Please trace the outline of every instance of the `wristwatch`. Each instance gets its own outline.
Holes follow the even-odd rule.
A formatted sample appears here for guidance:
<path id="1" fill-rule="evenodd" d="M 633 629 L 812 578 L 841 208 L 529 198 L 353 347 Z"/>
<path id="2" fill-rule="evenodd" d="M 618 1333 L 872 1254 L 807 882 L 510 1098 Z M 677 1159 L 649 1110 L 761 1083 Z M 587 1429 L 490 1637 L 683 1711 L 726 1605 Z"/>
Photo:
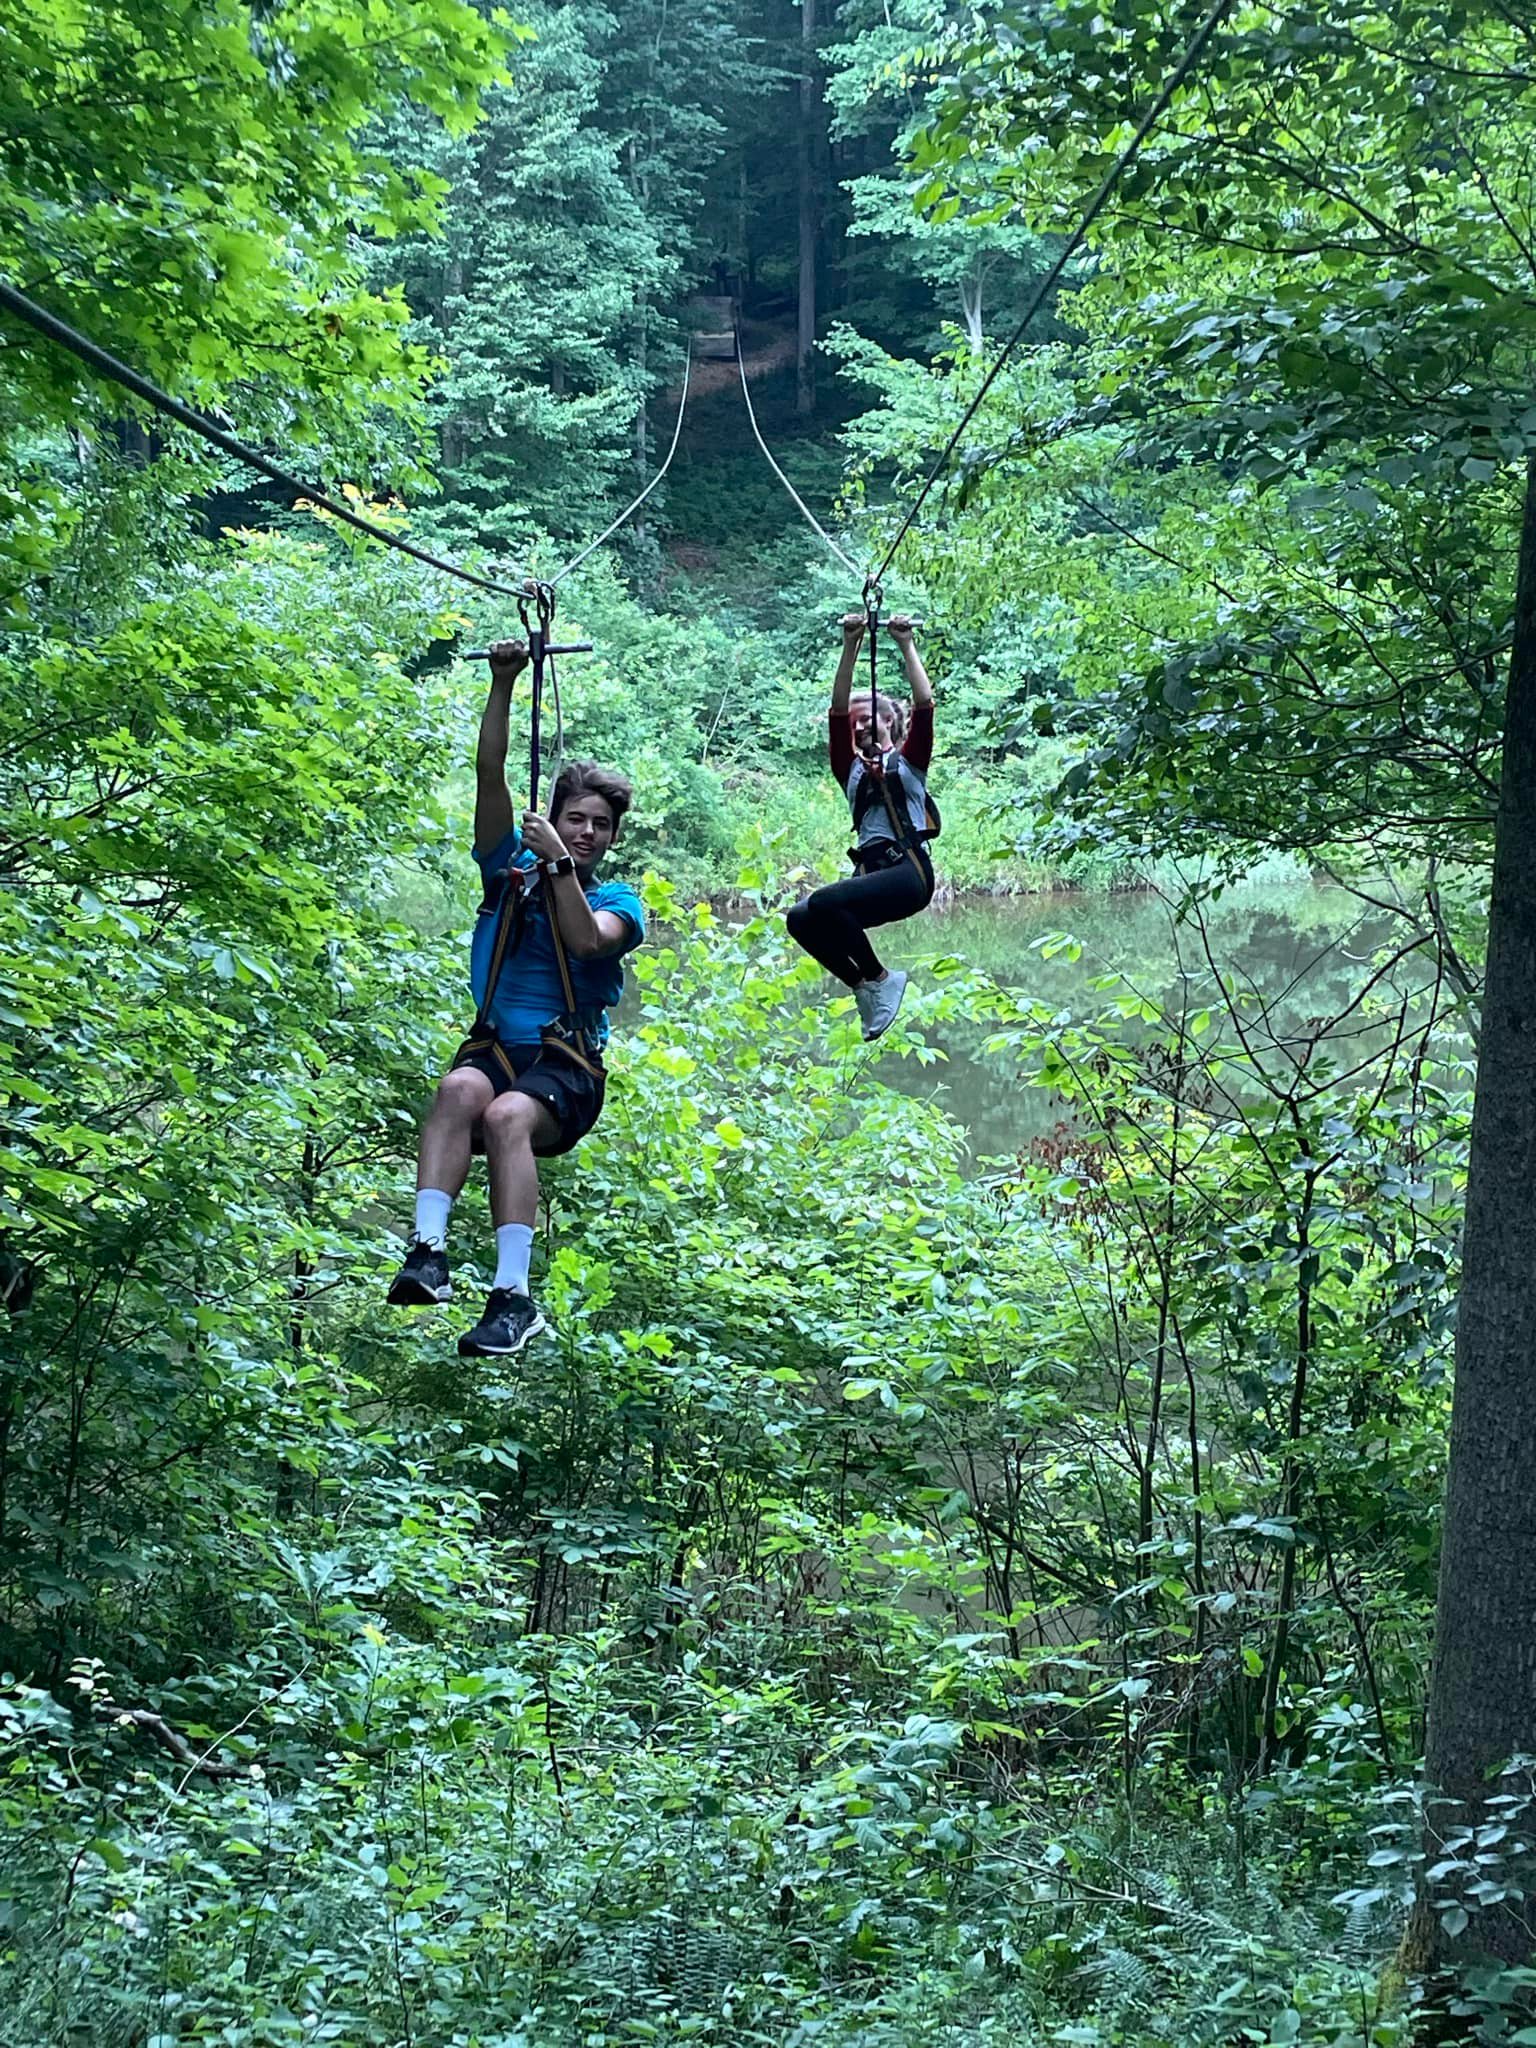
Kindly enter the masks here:
<path id="1" fill-rule="evenodd" d="M 555 859 L 544 861 L 542 865 L 544 873 L 553 878 L 563 877 L 574 873 L 576 864 L 572 855 L 567 853 Z"/>

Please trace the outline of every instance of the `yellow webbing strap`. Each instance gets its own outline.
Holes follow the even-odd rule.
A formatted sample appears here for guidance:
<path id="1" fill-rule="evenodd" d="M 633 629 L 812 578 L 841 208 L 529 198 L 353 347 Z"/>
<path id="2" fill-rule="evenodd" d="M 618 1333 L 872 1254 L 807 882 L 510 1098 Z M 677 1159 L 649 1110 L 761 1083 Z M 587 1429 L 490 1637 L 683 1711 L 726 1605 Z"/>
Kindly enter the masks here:
<path id="1" fill-rule="evenodd" d="M 573 983 L 553 890 L 545 877 L 544 891 L 559 975 L 567 1011 L 574 1022 L 577 1008 Z"/>
<path id="2" fill-rule="evenodd" d="M 484 994 L 471 1031 L 472 1036 L 483 1033 L 486 1029 L 507 950 L 510 933 L 520 906 L 523 890 L 522 871 L 512 865 L 507 869 L 505 884 L 497 915 L 497 924 Z"/>

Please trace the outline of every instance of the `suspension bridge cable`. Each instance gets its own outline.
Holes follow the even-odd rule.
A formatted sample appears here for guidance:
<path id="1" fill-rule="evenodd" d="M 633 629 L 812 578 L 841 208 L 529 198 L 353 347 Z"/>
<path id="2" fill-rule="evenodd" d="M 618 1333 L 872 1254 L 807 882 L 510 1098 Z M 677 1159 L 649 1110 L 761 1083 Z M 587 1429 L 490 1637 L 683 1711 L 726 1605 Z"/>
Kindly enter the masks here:
<path id="1" fill-rule="evenodd" d="M 870 572 L 870 581 L 878 584 L 884 577 L 932 491 L 1015 348 L 1034 319 L 1177 92 L 1193 70 L 1205 48 L 1233 4 L 1231 0 L 1216 0 L 1134 133 L 1102 181 L 1084 214 L 1033 296 L 1025 312 L 925 480 L 877 568 Z"/>

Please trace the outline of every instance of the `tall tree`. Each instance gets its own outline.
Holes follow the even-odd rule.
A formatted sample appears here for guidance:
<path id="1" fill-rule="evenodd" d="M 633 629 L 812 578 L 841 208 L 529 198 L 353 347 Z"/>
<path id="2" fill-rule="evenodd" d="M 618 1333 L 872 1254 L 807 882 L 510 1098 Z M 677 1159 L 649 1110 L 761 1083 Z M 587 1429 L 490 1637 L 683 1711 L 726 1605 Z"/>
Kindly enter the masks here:
<path id="1" fill-rule="evenodd" d="M 815 351 L 817 336 L 817 286 L 820 196 L 818 185 L 818 146 L 822 120 L 817 41 L 817 0 L 800 0 L 802 34 L 799 139 L 797 340 L 797 411 L 804 417 L 814 412 L 816 401 Z"/>
<path id="2" fill-rule="evenodd" d="M 586 6 L 534 9 L 535 38 L 516 53 L 514 81 L 489 93 L 485 123 L 463 139 L 419 120 L 392 140 L 405 157 L 427 152 L 437 175 L 451 186 L 442 238 L 420 235 L 378 248 L 373 262 L 381 277 L 401 280 L 446 361 L 434 393 L 449 528 L 514 555 L 540 527 L 564 538 L 582 531 L 608 501 L 614 477 L 630 452 L 633 419 L 645 393 L 638 358 L 639 309 L 648 296 L 677 285 L 678 261 L 626 177 L 625 148 L 602 119 L 602 96 L 615 23 L 605 8 Z"/>
<path id="3" fill-rule="evenodd" d="M 967 205 L 935 189 L 924 197 L 929 175 L 911 163 L 915 141 L 934 111 L 931 65 L 924 53 L 943 32 L 951 9 L 941 0 L 882 0 L 878 7 L 844 5 L 839 14 L 839 38 L 826 52 L 835 142 L 861 147 L 875 167 L 844 178 L 852 204 L 851 233 L 874 248 L 859 277 L 859 322 L 866 326 L 868 301 L 904 295 L 879 289 L 881 271 L 911 272 L 912 282 L 927 288 L 941 319 L 958 323 L 972 352 L 981 352 L 988 326 L 1007 328 L 1021 292 L 1029 287 L 1049 259 L 1042 238 L 1018 217 L 997 220 L 993 201 Z"/>
<path id="4" fill-rule="evenodd" d="M 1536 1538 L 1536 1208 L 1536 456 L 1527 465 L 1503 738 L 1476 1094 L 1463 1241 L 1455 1387 L 1425 1777 L 1437 1800 L 1426 1814 L 1432 1843 L 1461 1867 L 1444 1903 L 1426 1899 L 1415 1947 L 1432 1961 L 1448 1914 L 1472 1926 L 1466 1895 L 1486 1872 L 1465 1832 L 1485 1819 L 1494 1769 L 1536 1745 Z M 1530 1957 L 1533 1931 L 1523 1897 L 1478 1917 L 1473 1941 L 1509 1963 Z"/>
<path id="5" fill-rule="evenodd" d="M 435 394 L 448 525 L 514 553 L 535 528 L 569 538 L 589 528 L 649 454 L 646 399 L 677 370 L 677 301 L 708 261 L 699 237 L 706 190 L 727 141 L 726 115 L 756 68 L 723 0 L 684 10 L 653 0 L 623 13 L 588 1 L 530 9 L 534 37 L 515 53 L 513 82 L 487 95 L 487 120 L 467 139 L 418 121 L 395 132 L 391 145 L 407 160 L 426 154 L 450 189 L 443 238 L 419 235 L 378 248 L 373 261 L 380 277 L 402 280 L 446 364 Z"/>

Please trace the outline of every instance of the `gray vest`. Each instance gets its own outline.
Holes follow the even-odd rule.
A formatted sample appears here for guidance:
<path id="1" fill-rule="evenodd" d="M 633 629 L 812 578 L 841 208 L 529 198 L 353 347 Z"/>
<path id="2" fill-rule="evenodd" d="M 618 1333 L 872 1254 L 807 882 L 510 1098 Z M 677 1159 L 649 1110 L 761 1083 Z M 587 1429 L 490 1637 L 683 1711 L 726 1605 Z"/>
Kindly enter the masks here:
<path id="1" fill-rule="evenodd" d="M 884 757 L 885 778 L 892 803 L 900 816 L 904 814 L 913 838 L 922 841 L 930 834 L 925 780 L 898 749 Z M 846 793 L 857 820 L 857 844 L 861 847 L 896 840 L 886 806 L 878 792 L 871 792 L 859 817 L 861 785 L 869 772 L 863 759 L 857 757 L 846 784 Z"/>

